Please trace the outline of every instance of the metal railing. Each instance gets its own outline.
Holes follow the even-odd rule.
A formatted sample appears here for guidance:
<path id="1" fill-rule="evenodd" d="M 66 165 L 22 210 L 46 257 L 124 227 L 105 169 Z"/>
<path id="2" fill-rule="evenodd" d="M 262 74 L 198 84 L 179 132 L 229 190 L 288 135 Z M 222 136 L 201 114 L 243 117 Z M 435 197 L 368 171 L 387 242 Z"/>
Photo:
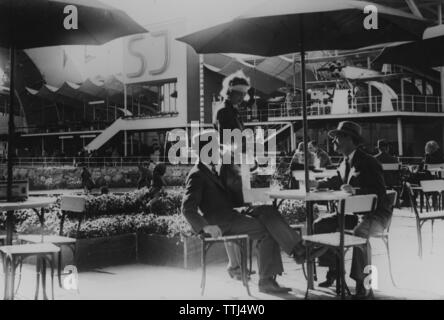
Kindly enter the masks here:
<path id="1" fill-rule="evenodd" d="M 240 114 L 244 122 L 265 122 L 272 118 L 298 117 L 302 116 L 302 101 L 293 102 L 269 103 L 266 110 L 241 110 Z M 405 95 L 398 95 L 397 99 L 390 100 L 394 109 L 390 112 L 412 112 L 435 113 L 439 113 L 443 112 L 441 101 L 441 97 L 437 96 Z M 349 103 L 348 114 L 355 113 L 361 114 L 370 113 L 383 113 L 388 111 L 382 111 L 383 103 L 382 96 L 372 96 L 370 97 L 361 97 L 353 98 Z M 319 116 L 332 114 L 332 102 L 326 103 L 317 101 L 315 102 L 308 102 L 307 111 L 307 116 Z"/>
<path id="2" fill-rule="evenodd" d="M 161 156 L 157 158 L 156 157 L 136 156 L 129 157 L 18 157 L 14 159 L 13 164 L 17 167 L 84 167 L 82 166 L 91 167 L 124 167 L 137 166 L 142 163 L 152 160 L 157 163 L 158 162 L 170 163 L 167 157 Z M 399 163 L 407 165 L 416 165 L 421 163 L 423 159 L 422 157 L 398 157 Z M 277 163 L 283 160 L 288 164 L 292 161 L 292 156 L 277 156 Z M 342 156 L 330 156 L 331 160 L 333 164 L 339 164 L 342 159 Z M 6 166 L 6 158 L 0 158 L 0 166 Z M 188 164 L 193 164 L 190 160 Z"/>

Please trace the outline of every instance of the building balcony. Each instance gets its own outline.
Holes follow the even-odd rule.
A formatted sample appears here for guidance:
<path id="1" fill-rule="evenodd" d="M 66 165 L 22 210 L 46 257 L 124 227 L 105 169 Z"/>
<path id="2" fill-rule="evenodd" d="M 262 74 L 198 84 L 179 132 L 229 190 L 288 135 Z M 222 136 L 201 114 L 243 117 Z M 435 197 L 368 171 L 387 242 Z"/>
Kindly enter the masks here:
<path id="1" fill-rule="evenodd" d="M 441 97 L 436 96 L 400 95 L 395 99 L 390 99 L 383 96 L 361 97 L 351 99 L 347 102 L 339 101 L 335 98 L 328 102 L 311 101 L 307 101 L 307 115 L 309 119 L 349 118 L 372 117 L 403 115 L 434 115 L 438 114 L 444 116 Z M 241 110 L 240 114 L 244 123 L 258 122 L 302 120 L 302 101 L 295 102 L 269 103 L 266 109 L 255 110 L 251 108 L 248 110 Z"/>

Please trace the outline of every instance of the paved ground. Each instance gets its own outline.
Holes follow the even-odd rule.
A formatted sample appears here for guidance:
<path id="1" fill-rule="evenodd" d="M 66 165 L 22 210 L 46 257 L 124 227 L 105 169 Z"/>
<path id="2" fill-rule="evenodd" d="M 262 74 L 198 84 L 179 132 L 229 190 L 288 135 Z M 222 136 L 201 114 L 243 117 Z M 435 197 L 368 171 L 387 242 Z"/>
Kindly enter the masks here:
<path id="1" fill-rule="evenodd" d="M 391 230 L 391 246 L 394 272 L 398 288 L 393 287 L 390 280 L 384 246 L 380 240 L 372 240 L 373 254 L 373 263 L 378 269 L 378 290 L 376 290 L 376 299 L 444 299 L 444 275 L 442 271 L 444 264 L 444 223 L 440 222 L 435 223 L 435 244 L 432 253 L 430 222 L 424 226 L 424 256 L 422 260 L 418 258 L 415 220 L 412 213 L 407 209 L 396 211 Z M 159 267 L 139 264 L 112 267 L 81 273 L 79 277 L 79 292 L 68 291 L 56 287 L 55 292 L 56 299 L 192 299 L 203 299 L 200 295 L 200 269 L 190 271 L 177 268 Z M 207 283 L 207 289 L 204 299 L 304 299 L 306 283 L 301 268 L 288 257 L 284 257 L 285 274 L 277 280 L 282 284 L 294 289 L 290 294 L 281 297 L 258 293 L 257 284 L 257 277 L 253 276 L 251 283 L 252 297 L 248 296 L 241 283 L 230 279 L 225 271 L 225 265 L 211 265 L 208 270 Z M 33 299 L 35 284 L 35 274 L 33 266 L 25 265 L 23 273 L 22 283 L 18 291 L 17 299 Z M 310 291 L 309 299 L 337 299 L 332 289 Z M 323 280 L 326 270 L 318 267 L 319 280 Z M 347 271 L 350 265 L 350 254 L 348 254 Z M 348 278 L 350 286 L 353 292 L 353 282 Z"/>

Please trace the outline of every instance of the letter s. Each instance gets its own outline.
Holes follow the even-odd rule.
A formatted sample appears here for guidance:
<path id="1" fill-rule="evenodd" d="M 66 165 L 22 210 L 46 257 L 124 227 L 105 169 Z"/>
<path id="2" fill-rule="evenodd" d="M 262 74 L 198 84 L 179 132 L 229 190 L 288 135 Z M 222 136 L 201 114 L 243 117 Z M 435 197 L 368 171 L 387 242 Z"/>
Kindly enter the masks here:
<path id="1" fill-rule="evenodd" d="M 128 45 L 128 50 L 131 55 L 139 59 L 141 64 L 141 65 L 138 71 L 131 73 L 127 74 L 128 78 L 137 78 L 141 76 L 145 73 L 146 69 L 146 60 L 144 56 L 139 52 L 137 52 L 133 46 L 135 42 L 139 41 L 144 39 L 144 35 L 136 35 L 129 40 Z"/>

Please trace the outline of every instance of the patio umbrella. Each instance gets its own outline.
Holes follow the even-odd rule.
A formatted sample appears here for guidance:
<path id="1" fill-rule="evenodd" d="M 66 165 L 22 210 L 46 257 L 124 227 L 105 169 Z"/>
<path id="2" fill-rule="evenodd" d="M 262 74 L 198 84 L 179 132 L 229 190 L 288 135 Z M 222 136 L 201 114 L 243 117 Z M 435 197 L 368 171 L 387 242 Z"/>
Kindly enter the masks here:
<path id="1" fill-rule="evenodd" d="M 12 159 L 14 152 L 13 141 L 14 130 L 14 88 L 15 50 L 20 49 L 26 49 L 40 47 L 62 45 L 100 45 L 117 38 L 133 34 L 148 32 L 144 28 L 135 22 L 124 12 L 95 0 L 1 0 L 0 5 L 0 46 L 10 48 L 10 62 L 11 66 L 10 77 L 10 95 L 8 149 L 8 161 L 7 200 L 12 201 L 12 189 L 13 169 Z M 11 244 L 12 236 L 12 215 L 10 211 L 7 216 L 7 244 Z M 73 27 L 69 28 L 69 24 L 64 23 L 67 18 Z M 71 14 L 74 20 L 69 20 Z"/>
<path id="2" fill-rule="evenodd" d="M 273 56 L 297 52 L 301 52 L 301 86 L 302 92 L 306 92 L 305 74 L 305 51 L 344 49 L 354 49 L 371 45 L 399 41 L 408 41 L 421 39 L 423 32 L 430 24 L 425 20 L 404 12 L 369 2 L 348 0 L 277 0 L 264 2 L 231 21 L 192 33 L 177 40 L 190 44 L 199 54 L 212 53 L 239 53 L 266 56 Z M 377 29 L 368 29 L 364 27 L 364 21 L 369 16 L 367 8 L 377 9 Z M 306 95 L 302 93 L 303 103 L 303 116 L 304 146 L 306 151 L 308 142 L 307 131 Z M 305 180 L 309 181 L 308 166 L 308 158 L 305 156 Z M 309 192 L 309 184 L 306 182 L 306 191 Z"/>
<path id="3" fill-rule="evenodd" d="M 427 29 L 424 33 L 423 39 L 419 41 L 406 43 L 399 45 L 386 47 L 374 61 L 376 63 L 381 63 L 394 64 L 422 68 L 428 68 L 444 66 L 444 24 Z"/>

